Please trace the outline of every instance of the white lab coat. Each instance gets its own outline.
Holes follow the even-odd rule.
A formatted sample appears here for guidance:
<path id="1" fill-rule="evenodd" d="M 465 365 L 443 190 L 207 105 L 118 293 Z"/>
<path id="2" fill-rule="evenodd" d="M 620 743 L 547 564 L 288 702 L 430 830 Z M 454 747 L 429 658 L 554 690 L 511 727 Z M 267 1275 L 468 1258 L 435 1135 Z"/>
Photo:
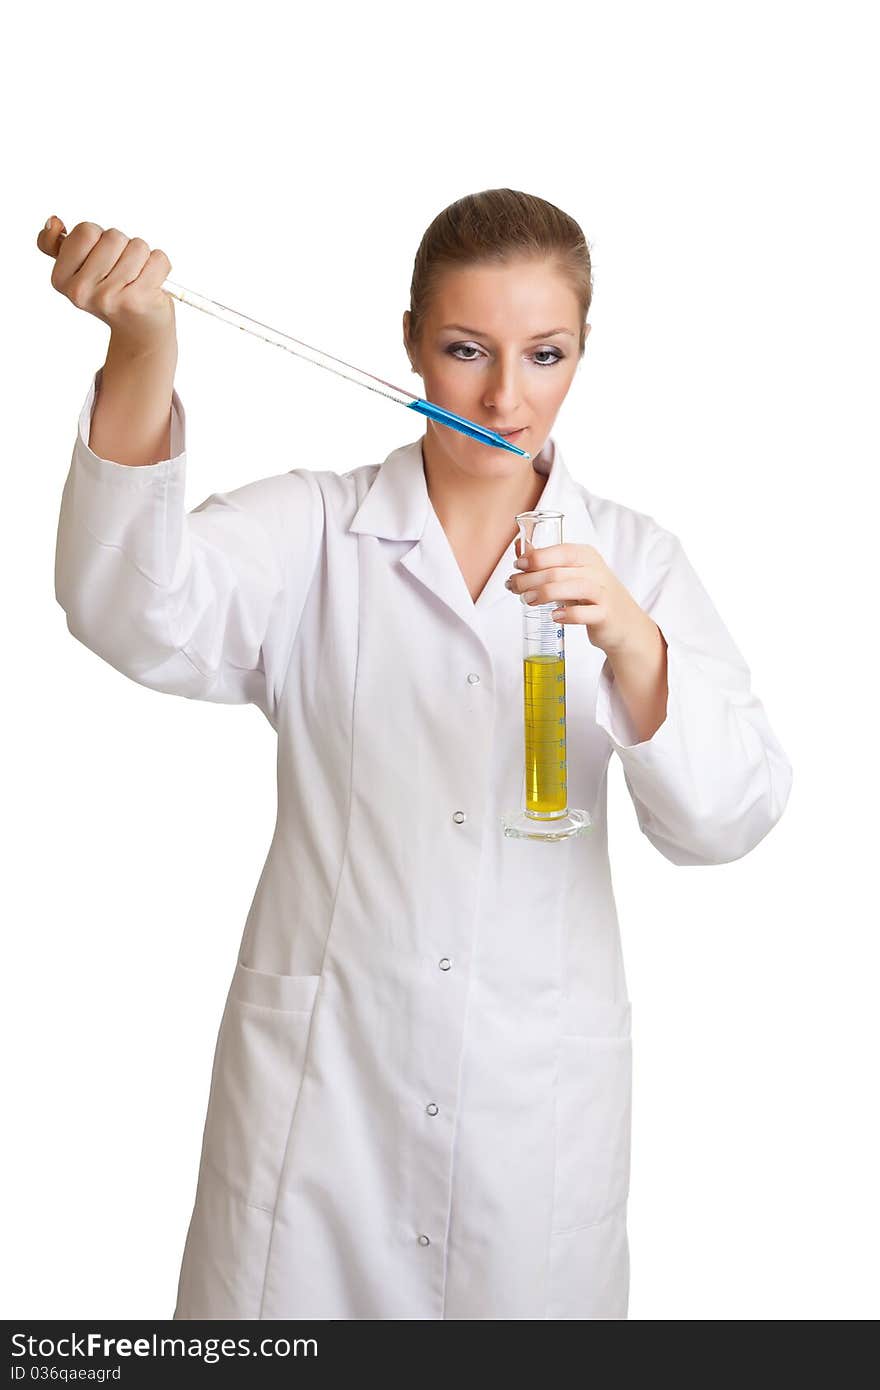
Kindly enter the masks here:
<path id="1" fill-rule="evenodd" d="M 276 828 L 243 931 L 217 1040 L 194 1206 L 185 1241 L 175 1319 L 578 1319 L 627 1317 L 629 1276 L 626 1216 L 630 1169 L 631 1015 L 606 845 L 606 773 L 612 751 L 619 756 L 642 833 L 674 865 L 714 865 L 747 855 L 782 815 L 793 771 L 750 684 L 749 670 L 675 536 L 646 515 L 593 494 L 570 476 L 552 435 L 533 466 L 548 477 L 538 505 L 564 513 L 564 541 L 593 545 L 663 632 L 668 644 L 668 714 L 651 739 L 637 743 L 605 656 L 578 627 L 566 629 L 568 803 L 591 811 L 594 829 L 563 843 L 505 838 L 498 817 L 523 806 L 522 601 L 504 586 L 516 553 L 507 549 L 475 604 L 427 494 L 419 438 L 392 451 L 381 465 L 291 470 L 185 506 L 185 410 L 174 391 L 171 459 L 133 468 L 98 457 L 87 444 L 99 372 L 83 406 L 59 518 L 55 587 L 72 635 L 135 682 L 183 697 L 258 705 L 278 735 Z M 329 465 L 350 463 L 344 432 Z"/>

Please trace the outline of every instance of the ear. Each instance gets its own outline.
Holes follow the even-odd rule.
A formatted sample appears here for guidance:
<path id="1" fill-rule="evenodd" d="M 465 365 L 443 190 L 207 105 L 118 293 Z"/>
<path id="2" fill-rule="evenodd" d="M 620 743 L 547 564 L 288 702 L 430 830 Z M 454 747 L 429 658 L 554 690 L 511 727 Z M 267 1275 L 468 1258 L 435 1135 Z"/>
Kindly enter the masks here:
<path id="1" fill-rule="evenodd" d="M 411 315 L 409 310 L 405 310 L 403 316 L 402 325 L 404 345 L 413 370 L 418 370 L 413 352 L 411 348 L 409 334 L 409 327 L 411 320 Z"/>
<path id="2" fill-rule="evenodd" d="M 591 330 L 592 325 L 587 323 L 585 326 L 585 344 Z"/>

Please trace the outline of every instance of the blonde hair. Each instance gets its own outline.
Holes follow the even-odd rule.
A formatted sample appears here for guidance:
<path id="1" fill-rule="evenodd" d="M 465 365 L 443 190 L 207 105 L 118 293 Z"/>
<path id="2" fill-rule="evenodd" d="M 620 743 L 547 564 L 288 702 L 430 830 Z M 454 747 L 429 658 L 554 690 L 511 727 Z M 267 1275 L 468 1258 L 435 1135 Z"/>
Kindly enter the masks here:
<path id="1" fill-rule="evenodd" d="M 418 343 L 434 290 L 443 272 L 450 267 L 504 261 L 521 257 L 554 259 L 578 298 L 580 323 L 579 356 L 584 354 L 587 320 L 593 289 L 590 249 L 579 223 L 555 205 L 535 195 L 503 187 L 467 195 L 450 204 L 434 218 L 423 235 L 415 257 L 411 283 L 409 336 L 413 343 Z"/>

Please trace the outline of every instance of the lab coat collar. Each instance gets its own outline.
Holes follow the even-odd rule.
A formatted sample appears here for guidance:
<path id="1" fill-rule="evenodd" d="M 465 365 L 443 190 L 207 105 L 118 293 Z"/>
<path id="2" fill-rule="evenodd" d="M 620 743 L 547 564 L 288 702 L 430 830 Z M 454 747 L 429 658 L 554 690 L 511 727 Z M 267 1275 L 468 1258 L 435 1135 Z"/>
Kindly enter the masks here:
<path id="1" fill-rule="evenodd" d="M 501 558 L 477 600 L 474 604 L 446 535 L 431 502 L 425 479 L 421 437 L 392 451 L 381 464 L 373 482 L 350 525 L 349 531 L 394 541 L 413 540 L 417 543 L 399 558 L 401 564 L 470 624 L 476 614 L 511 596 L 505 582 L 516 558 L 515 537 Z M 559 510 L 563 515 L 563 542 L 595 545 L 597 536 L 583 491 L 570 475 L 557 442 L 550 435 L 540 453 L 531 460 L 532 467 L 547 479 L 535 510 Z"/>

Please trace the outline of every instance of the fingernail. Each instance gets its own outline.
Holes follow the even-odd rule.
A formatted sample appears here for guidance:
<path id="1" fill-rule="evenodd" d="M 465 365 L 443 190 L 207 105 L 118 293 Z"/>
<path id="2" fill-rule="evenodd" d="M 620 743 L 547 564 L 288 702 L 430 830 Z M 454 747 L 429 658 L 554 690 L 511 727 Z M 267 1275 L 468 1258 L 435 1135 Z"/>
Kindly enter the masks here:
<path id="1" fill-rule="evenodd" d="M 47 220 L 45 224 L 45 230 L 50 230 L 53 219 L 54 218 L 50 216 Z"/>

